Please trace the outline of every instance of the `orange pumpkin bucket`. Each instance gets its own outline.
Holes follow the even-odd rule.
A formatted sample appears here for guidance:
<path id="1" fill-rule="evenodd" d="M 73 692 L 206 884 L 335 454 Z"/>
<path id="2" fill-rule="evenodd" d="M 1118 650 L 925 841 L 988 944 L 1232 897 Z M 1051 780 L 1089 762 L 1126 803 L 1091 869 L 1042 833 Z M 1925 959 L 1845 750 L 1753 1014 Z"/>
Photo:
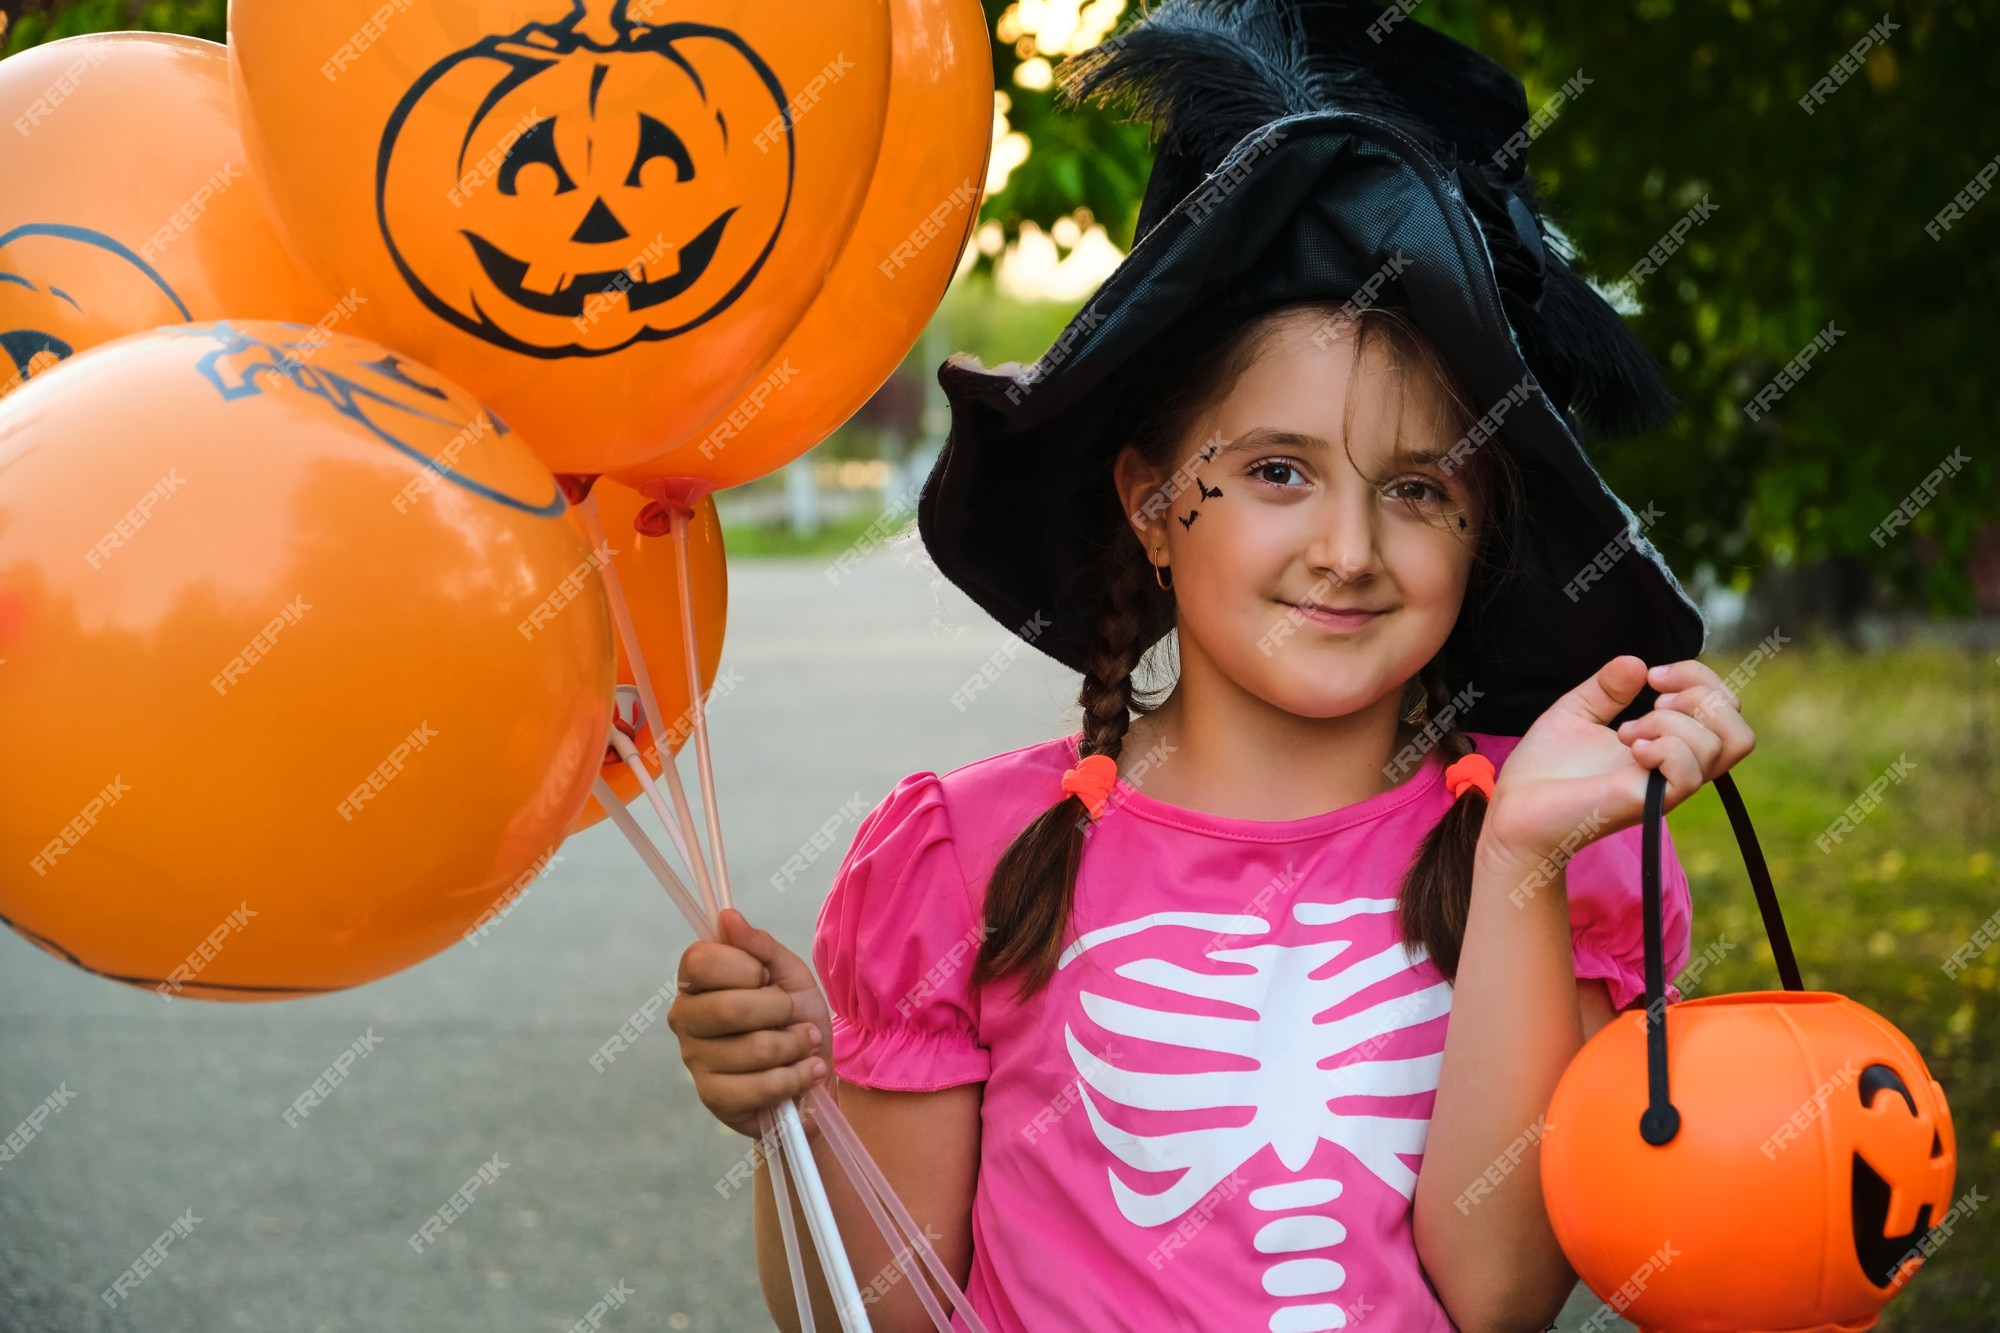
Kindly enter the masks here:
<path id="1" fill-rule="evenodd" d="M 1950 1204 L 1956 1166 L 1955 1141 L 1945 1096 L 1914 1044 L 1888 1020 L 1843 995 L 1804 990 L 1766 866 L 1739 793 L 1728 774 L 1715 779 L 1750 874 L 1784 989 L 1665 1002 L 1659 850 L 1665 781 L 1656 770 L 1649 779 L 1643 830 L 1643 899 L 1647 1009 L 1616 1015 L 1575 1056 L 1551 1099 L 1541 1151 L 1542 1190 L 1553 1228 L 1573 1267 L 1591 1290 L 1647 1333 L 1851 1333 L 1874 1326 L 1880 1310 L 1920 1265 Z"/>

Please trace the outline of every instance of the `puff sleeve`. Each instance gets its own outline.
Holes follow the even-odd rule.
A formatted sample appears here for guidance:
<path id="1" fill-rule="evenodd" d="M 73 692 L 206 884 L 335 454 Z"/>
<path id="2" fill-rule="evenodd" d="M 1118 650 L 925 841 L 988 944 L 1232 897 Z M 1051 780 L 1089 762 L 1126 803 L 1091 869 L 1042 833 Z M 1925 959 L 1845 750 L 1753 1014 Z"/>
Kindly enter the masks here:
<path id="1" fill-rule="evenodd" d="M 1589 843 L 1572 857 L 1565 871 L 1574 949 L 1575 976 L 1579 979 L 1603 978 L 1615 1010 L 1643 999 L 1645 983 L 1642 900 L 1642 826 L 1635 825 Z M 1670 832 L 1663 821 L 1661 880 L 1664 966 L 1669 1001 L 1682 998 L 1672 981 L 1688 965 L 1691 948 L 1692 905 L 1686 874 L 1677 856 Z"/>
<path id="2" fill-rule="evenodd" d="M 932 1091 L 987 1079 L 991 1055 L 980 1042 L 971 971 L 982 936 L 980 915 L 963 873 L 941 782 L 934 773 L 919 773 L 903 779 L 861 825 L 819 915 L 811 953 L 831 1007 L 835 1072 L 845 1081 L 886 1091 Z"/>

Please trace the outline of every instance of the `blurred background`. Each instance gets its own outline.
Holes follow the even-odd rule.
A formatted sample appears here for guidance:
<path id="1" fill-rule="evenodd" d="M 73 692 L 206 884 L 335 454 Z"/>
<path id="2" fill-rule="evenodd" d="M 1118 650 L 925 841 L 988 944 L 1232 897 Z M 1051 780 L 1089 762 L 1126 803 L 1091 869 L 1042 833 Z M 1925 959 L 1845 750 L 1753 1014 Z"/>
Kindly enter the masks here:
<path id="1" fill-rule="evenodd" d="M 1868 6 L 1761 0 L 1483 3 L 1426 0 L 1413 16 L 1487 52 L 1522 78 L 1531 110 L 1571 89 L 1533 140 L 1530 162 L 1583 269 L 1620 304 L 1665 367 L 1686 409 L 1671 430 L 1603 445 L 1600 463 L 1620 494 L 1664 512 L 1651 534 L 1724 627 L 1742 620 L 1820 624 L 1861 640 L 1916 612 L 1959 618 L 2000 615 L 2000 513 L 1991 443 L 2000 408 L 1994 312 L 2000 296 L 1999 210 L 1974 208 L 1933 237 L 1927 225 L 2000 149 L 2000 9 L 1990 2 L 1901 4 L 1853 74 L 1807 115 L 1798 98 L 1885 15 Z M 1145 132 L 1095 107 L 1058 109 L 1054 66 L 1101 40 L 1139 7 L 1124 0 L 984 0 L 994 31 L 994 146 L 977 230 L 936 322 L 877 398 L 790 472 L 724 497 L 741 553 L 841 547 L 919 485 L 946 427 L 932 372 L 950 351 L 975 351 L 989 364 L 1036 359 L 1128 249 L 1151 155 Z M 224 39 L 225 0 L 6 0 L 5 52 L 75 33 L 133 26 Z M 1976 460 L 1888 542 L 1872 540 L 1877 525 L 1956 445 Z M 1650 280 L 1625 293 L 1617 281 L 1679 217 L 1707 197 L 1714 211 Z M 1747 411 L 1759 389 L 1831 323 L 1835 346 L 1777 405 Z"/>
<path id="2" fill-rule="evenodd" d="M 1737 679 L 1761 746 L 1738 776 L 1771 860 L 1808 988 L 1840 990 L 1892 1017 L 1919 1045 L 1952 1100 L 1959 1132 L 1959 1194 L 2000 1184 L 2000 947 L 1948 972 L 1942 964 L 2000 911 L 1994 739 L 2000 727 L 2000 315 L 2000 207 L 1975 180 L 2000 151 L 2000 3 L 1904 3 L 1890 10 L 1818 0 L 1425 0 L 1412 14 L 1497 58 L 1524 80 L 1531 109 L 1571 87 L 1529 157 L 1579 266 L 1620 302 L 1686 405 L 1670 429 L 1591 447 L 1619 495 L 1662 516 L 1647 532 L 1710 614 L 1710 664 Z M 1037 359 L 1127 250 L 1150 156 L 1144 130 L 1055 102 L 1052 70 L 1136 12 L 1125 0 L 985 0 L 994 35 L 994 147 L 979 224 L 943 305 L 904 365 L 853 419 L 784 472 L 719 496 L 735 583 L 726 669 L 743 669 L 742 699 L 716 710 L 733 854 L 754 888 L 853 795 L 870 808 L 904 772 L 946 767 L 1067 730 L 1075 680 L 1031 653 L 971 709 L 946 709 L 952 689 L 1012 640 L 926 572 L 904 529 L 948 423 L 933 372 L 951 351 L 974 351 L 989 365 Z M 288 1096 L 362 1029 L 425 1020 L 377 1060 L 409 1068 L 359 1085 L 321 1128 L 330 1150 L 321 1202 L 368 1211 L 366 1180 L 422 1168 L 445 1107 L 463 1106 L 500 1134 L 516 1112 L 562 1157 L 593 1136 L 626 1149 L 576 1168 L 574 1205 L 596 1198 L 602 1234 L 565 1237 L 564 1255 L 613 1253 L 685 1296 L 617 1313 L 626 1328 L 763 1328 L 740 1258 L 748 1211 L 709 1192 L 742 1147 L 701 1120 L 664 1033 L 627 1080 L 658 1100 L 587 1115 L 606 1088 L 556 1031 L 606 1032 L 643 1000 L 685 943 L 601 830 L 526 903 L 512 936 L 468 962 L 463 949 L 356 997 L 313 1002 L 324 1033 L 272 1080 Z M 158 1161 L 124 1135 L 171 1132 L 166 1108 L 214 1114 L 187 1069 L 244 1078 L 296 1038 L 279 1006 L 251 1016 L 147 1005 L 0 939 L 0 1090 L 27 1107 L 81 1058 L 154 1075 L 126 1121 L 49 1146 L 41 1170 L 81 1172 L 80 1212 L 56 1218 L 17 1167 L 0 1176 L 0 1328 L 565 1328 L 596 1296 L 533 1276 L 545 1223 L 525 1204 L 508 1241 L 456 1228 L 468 1291 L 444 1305 L 366 1290 L 375 1279 L 312 1262 L 344 1242 L 306 1208 L 253 1210 L 235 1279 L 216 1273 L 154 1323 L 66 1304 L 67 1265 L 97 1251 L 90 1216 L 113 1217 Z M 1673 816 L 1697 900 L 1694 951 L 1715 956 L 1696 993 L 1776 987 L 1770 953 L 1719 804 L 1706 792 Z M 1991 1209 L 1970 1216 L 1881 1320 L 1885 1331 L 2000 1329 L 2000 1225 Z M 223 0 L 9 0 L 0 50 L 125 26 L 224 38 Z M 829 854 L 759 905 L 781 936 L 801 947 L 838 856 Z M 1913 765 L 1853 834 L 1822 852 L 1815 839 L 1898 759 Z M 1635 291 L 1618 280 L 1681 217 L 1707 199 L 1714 213 Z M 1808 114 L 1798 100 L 1874 26 L 1880 35 L 1850 76 Z M 1830 324 L 1838 336 L 1795 384 L 1762 409 L 1754 398 Z M 521 1111 L 545 1054 L 549 1088 L 589 1078 L 588 1093 L 538 1116 Z M 420 1194 L 440 1197 L 486 1153 L 465 1150 Z M 219 1143 L 187 1149 L 217 1171 L 249 1171 Z M 246 1312 L 225 1293 L 250 1281 L 280 1288 Z M 554 987 L 524 997 L 506 959 Z M 137 1249 L 120 1234 L 86 1276 Z M 835 561 L 857 548 L 870 554 L 852 580 Z M 1913 496 L 1914 518 L 1892 533 L 1882 523 Z M 1598 1309 L 1581 1289 L 1563 1328 Z M 632 1148 L 664 1165 L 626 1176 Z M 522 1006 L 502 1022 L 483 994 Z M 645 928 L 616 927 L 626 903 Z"/>

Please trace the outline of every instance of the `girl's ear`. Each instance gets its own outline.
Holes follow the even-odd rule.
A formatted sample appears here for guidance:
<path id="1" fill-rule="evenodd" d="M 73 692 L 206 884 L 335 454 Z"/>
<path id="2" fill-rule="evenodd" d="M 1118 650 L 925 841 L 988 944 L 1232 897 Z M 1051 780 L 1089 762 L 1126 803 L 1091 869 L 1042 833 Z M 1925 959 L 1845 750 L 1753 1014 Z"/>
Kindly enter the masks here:
<path id="1" fill-rule="evenodd" d="M 1135 446 L 1128 443 L 1122 447 L 1114 461 L 1114 484 L 1131 527 L 1151 561 L 1153 551 L 1166 545 L 1167 535 L 1166 521 L 1170 511 L 1172 497 L 1157 470 L 1144 460 Z"/>

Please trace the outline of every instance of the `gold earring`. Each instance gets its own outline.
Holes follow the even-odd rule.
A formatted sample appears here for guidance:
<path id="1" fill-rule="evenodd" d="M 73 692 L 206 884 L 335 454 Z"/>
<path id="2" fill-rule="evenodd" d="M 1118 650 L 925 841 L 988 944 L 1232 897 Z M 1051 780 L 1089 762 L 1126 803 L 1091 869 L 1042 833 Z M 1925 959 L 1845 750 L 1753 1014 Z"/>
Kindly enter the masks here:
<path id="1" fill-rule="evenodd" d="M 1172 591 L 1172 584 L 1162 577 L 1162 571 L 1164 566 L 1154 561 L 1153 566 L 1157 585 L 1164 591 Z M 1153 554 L 1157 556 L 1160 552 L 1157 547 Z"/>

